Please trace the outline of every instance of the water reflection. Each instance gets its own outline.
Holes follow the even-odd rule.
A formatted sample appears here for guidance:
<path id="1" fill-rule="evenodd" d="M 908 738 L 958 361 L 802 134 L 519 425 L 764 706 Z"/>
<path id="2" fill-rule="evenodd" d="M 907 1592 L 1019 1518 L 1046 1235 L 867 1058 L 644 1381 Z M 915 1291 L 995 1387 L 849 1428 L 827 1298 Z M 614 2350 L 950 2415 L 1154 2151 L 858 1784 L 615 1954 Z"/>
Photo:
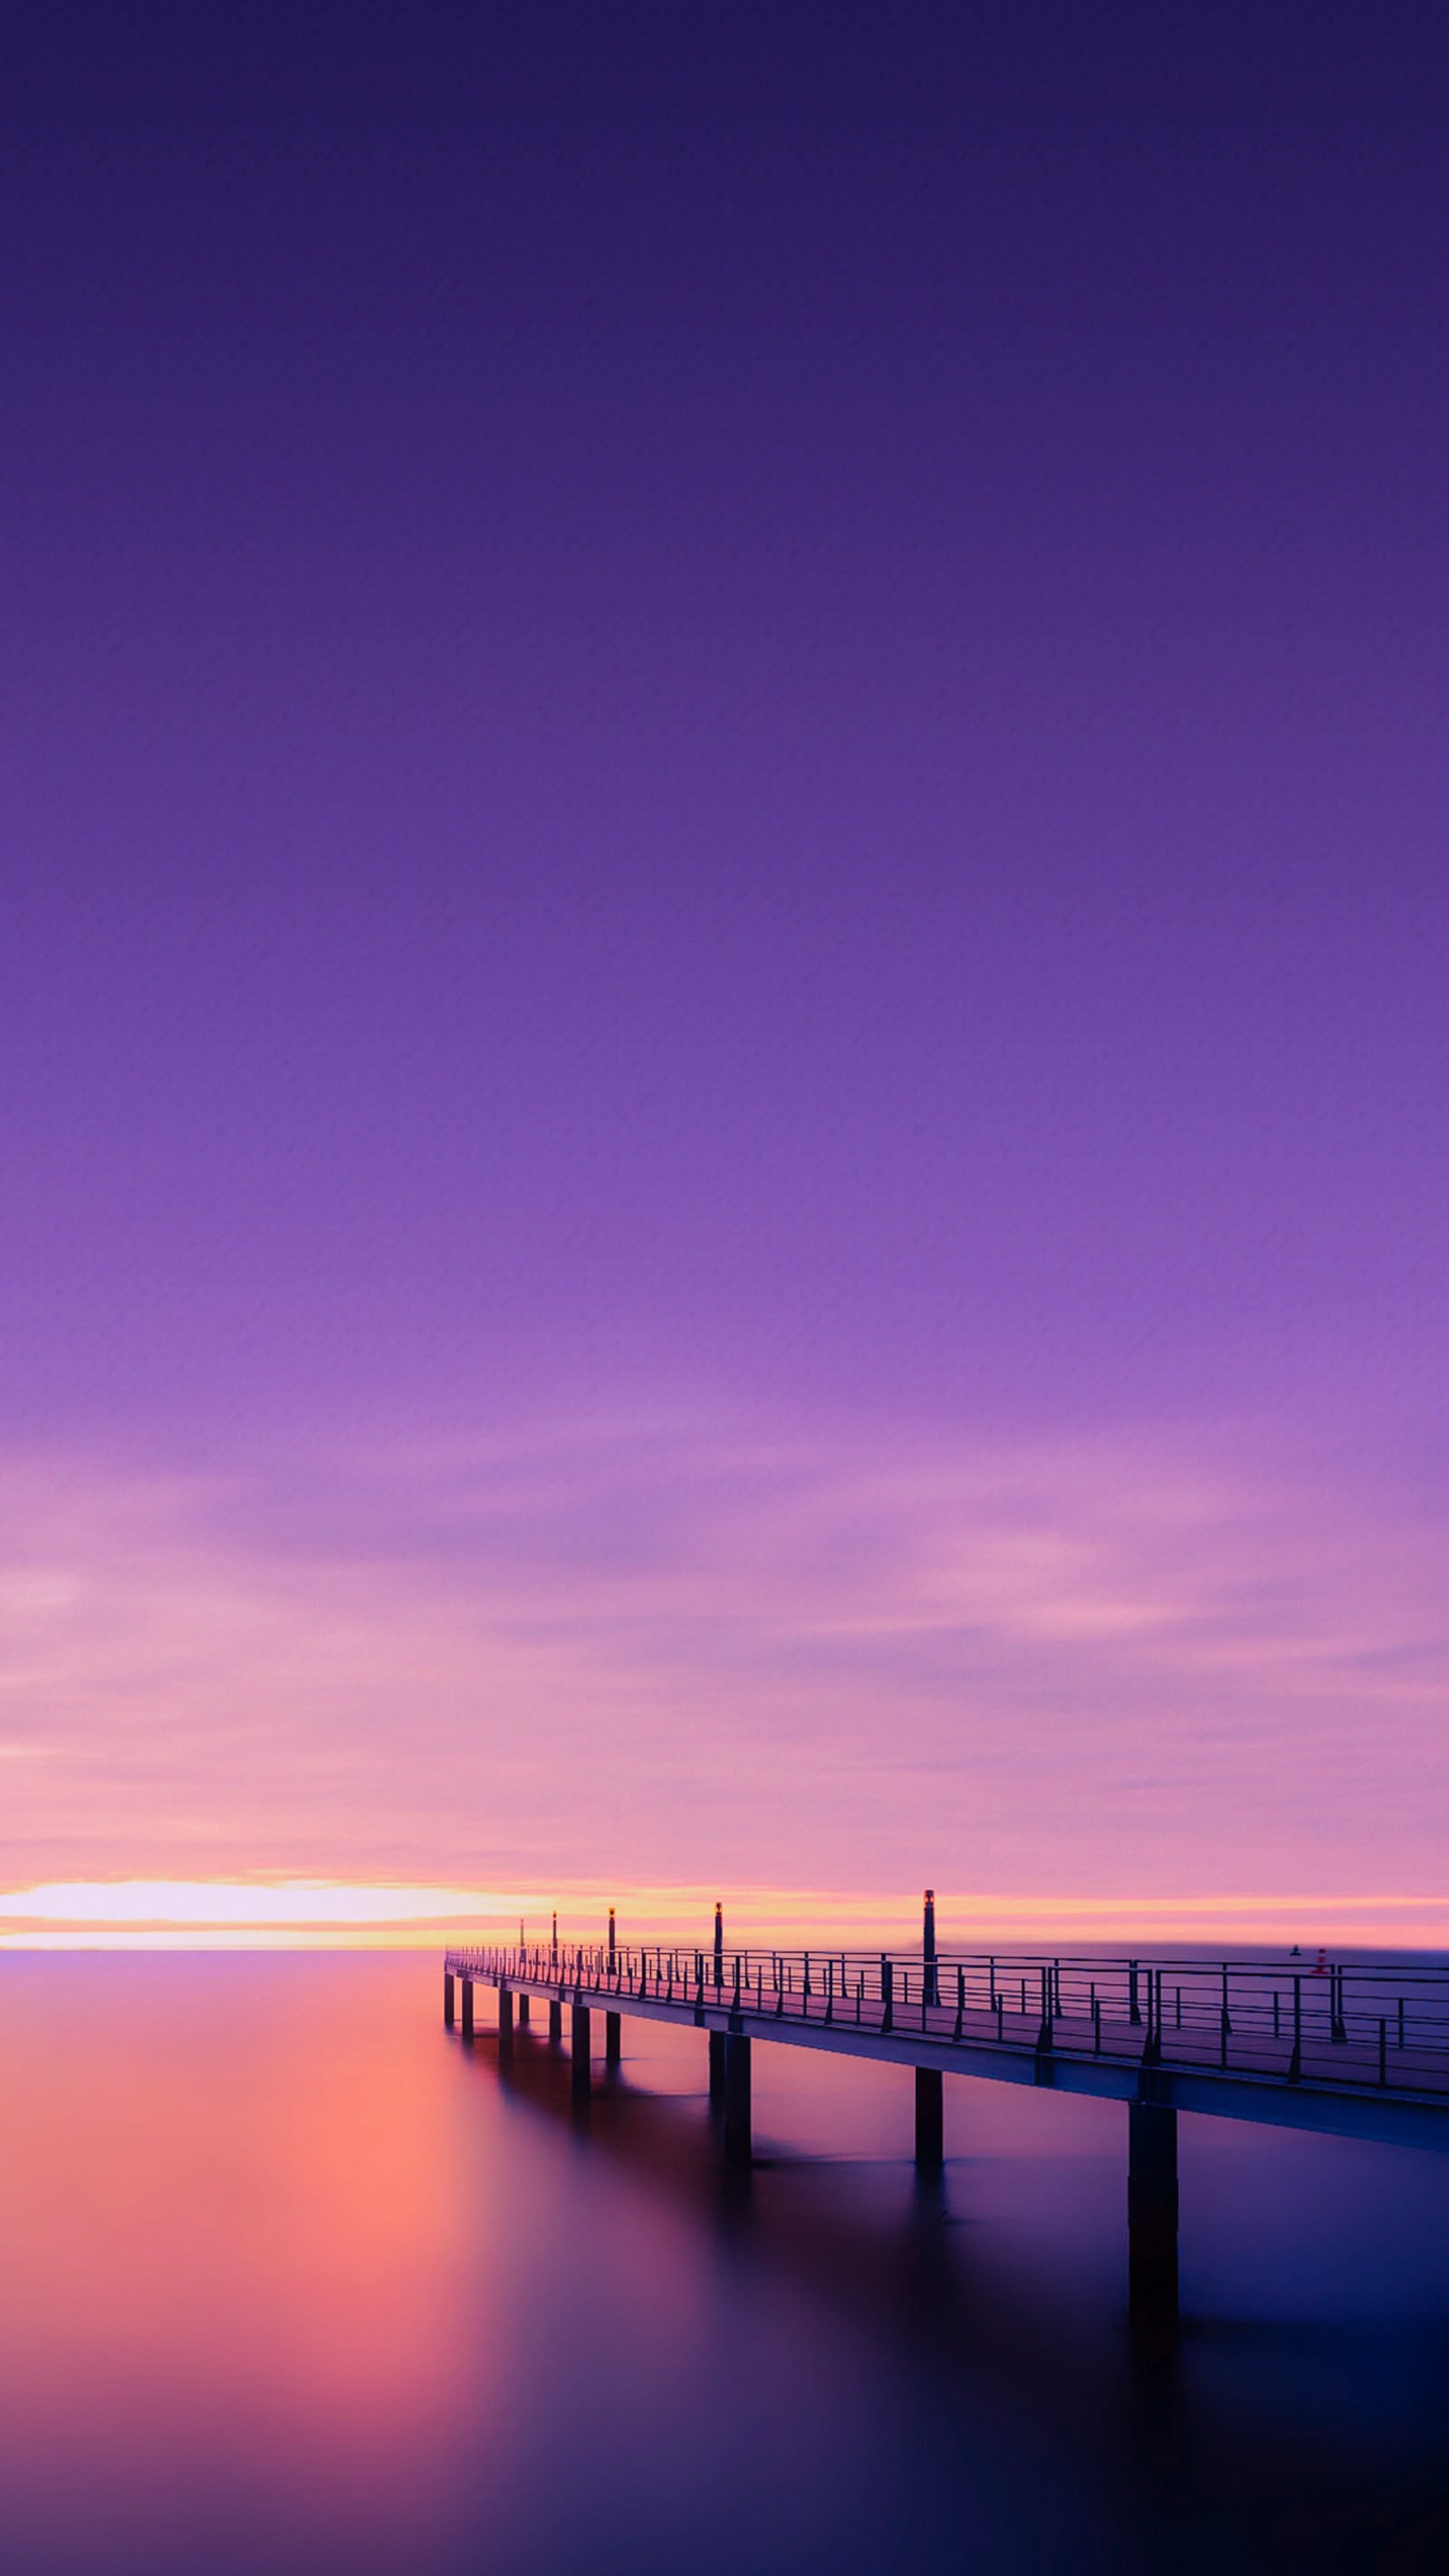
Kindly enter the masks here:
<path id="1" fill-rule="evenodd" d="M 896 2070 L 757 2048 L 754 2173 L 727 2173 L 709 2117 L 702 2039 L 625 2021 L 625 2063 L 581 2101 L 537 2021 L 501 2065 L 489 2030 L 468 2051 L 438 2030 L 436 1963 L 404 1958 L 25 1958 L 0 1967 L 5 2116 L 0 2125 L 0 2505 L 9 2564 L 42 2576 L 129 2576 L 129 2571 L 502 2571 L 864 2576 L 911 2560 L 953 2570 L 1437 2569 L 1449 2563 L 1449 2160 L 1187 2119 L 1181 2124 L 1184 2331 L 1175 2354 L 1155 2362 L 1126 2331 L 1125 2115 L 1119 2107 L 977 2083 L 948 2083 L 945 2173 L 922 2181 L 909 2162 L 911 2099 Z"/>

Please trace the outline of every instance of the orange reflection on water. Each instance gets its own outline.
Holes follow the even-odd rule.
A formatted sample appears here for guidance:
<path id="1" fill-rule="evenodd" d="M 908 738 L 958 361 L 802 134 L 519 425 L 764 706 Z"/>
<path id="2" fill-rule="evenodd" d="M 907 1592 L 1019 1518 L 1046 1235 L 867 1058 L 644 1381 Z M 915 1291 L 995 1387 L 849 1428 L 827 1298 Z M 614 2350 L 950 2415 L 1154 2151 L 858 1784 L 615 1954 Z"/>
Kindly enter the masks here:
<path id="1" fill-rule="evenodd" d="M 43 2450 L 79 2426 L 126 2449 L 264 2449 L 269 2460 L 344 2454 L 350 2479 L 383 2486 L 453 2434 L 458 2407 L 486 2395 L 487 2354 L 465 2312 L 468 2175 L 418 1961 L 246 1961 L 206 1959 L 50 1961 L 29 1957 L 0 1971 L 0 2049 L 9 2071 L 0 2153 L 6 2295 L 0 2320 L 0 2399 L 11 2427 Z M 467 2153 L 481 2153 L 476 2121 Z"/>

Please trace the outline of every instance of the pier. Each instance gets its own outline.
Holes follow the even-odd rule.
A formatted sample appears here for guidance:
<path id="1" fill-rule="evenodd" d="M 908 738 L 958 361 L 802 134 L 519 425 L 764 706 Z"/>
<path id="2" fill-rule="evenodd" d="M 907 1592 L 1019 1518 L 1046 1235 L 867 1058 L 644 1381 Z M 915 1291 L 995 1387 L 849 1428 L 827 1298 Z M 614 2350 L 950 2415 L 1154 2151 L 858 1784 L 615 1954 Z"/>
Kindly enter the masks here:
<path id="1" fill-rule="evenodd" d="M 1134 2321 L 1169 2334 L 1177 2316 L 1177 2115 L 1180 2110 L 1449 2152 L 1449 1967 L 1418 1961 L 1360 1964 L 1170 1955 L 1128 1958 L 946 1950 L 938 1947 L 933 1894 L 927 1890 L 918 1950 L 727 1948 L 720 1906 L 708 1946 L 620 1943 L 612 1910 L 600 1944 L 519 1944 L 449 1949 L 444 1958 L 444 2025 L 473 2038 L 475 1985 L 497 1990 L 499 2058 L 507 2058 L 533 1996 L 547 2002 L 549 2042 L 560 2045 L 568 2008 L 573 2095 L 584 2102 L 593 2086 L 593 2014 L 603 2013 L 605 2078 L 617 2080 L 625 2015 L 698 2028 L 707 2034 L 709 2100 L 725 2165 L 746 2172 L 752 2159 L 751 2068 L 755 2041 L 895 2063 L 912 2075 L 915 2160 L 923 2174 L 939 2173 L 944 2157 L 944 2077 L 958 2075 L 1094 2095 L 1126 2104 L 1128 2280 Z"/>

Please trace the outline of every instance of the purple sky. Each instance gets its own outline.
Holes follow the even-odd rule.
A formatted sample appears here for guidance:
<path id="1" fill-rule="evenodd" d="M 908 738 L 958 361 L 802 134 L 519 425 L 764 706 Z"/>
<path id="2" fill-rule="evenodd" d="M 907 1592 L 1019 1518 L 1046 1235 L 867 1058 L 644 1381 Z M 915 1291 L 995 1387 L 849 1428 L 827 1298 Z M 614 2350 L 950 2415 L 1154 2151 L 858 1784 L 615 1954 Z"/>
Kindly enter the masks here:
<path id="1" fill-rule="evenodd" d="M 1443 1854 L 1445 705 L 1449 298 L 1443 249 L 1444 44 L 1428 9 L 83 9 L 21 9 L 5 91 L 0 499 L 7 561 L 0 769 L 5 1368 L 0 1446 L 8 1840 L 0 1880 L 281 1870 L 539 1885 L 576 1878 L 1091 1890 L 1437 1888 Z"/>

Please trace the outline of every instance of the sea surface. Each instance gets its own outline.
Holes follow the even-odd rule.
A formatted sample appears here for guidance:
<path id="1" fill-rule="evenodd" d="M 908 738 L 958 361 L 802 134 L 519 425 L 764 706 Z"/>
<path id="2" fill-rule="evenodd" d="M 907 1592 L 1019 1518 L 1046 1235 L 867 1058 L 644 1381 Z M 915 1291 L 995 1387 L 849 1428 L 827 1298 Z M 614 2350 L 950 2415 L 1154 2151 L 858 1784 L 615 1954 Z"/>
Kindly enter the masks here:
<path id="1" fill-rule="evenodd" d="M 471 2052 L 441 2030 L 440 1964 L 429 1955 L 11 1955 L 0 1962 L 0 2561 L 10 2576 L 374 2576 L 892 2576 L 892 2571 L 1353 2571 L 1449 2569 L 1449 2157 L 1181 2119 L 1183 2334 L 1170 2362 L 1136 2352 L 1126 2319 L 1126 2111 L 978 2080 L 947 2079 L 947 2171 L 939 2189 L 918 2187 L 911 2161 L 911 2084 L 898 2070 L 756 2047 L 756 2173 L 743 2187 L 716 2164 L 702 2036 L 625 2021 L 623 2076 L 574 2113 L 565 2059 L 535 2032 L 503 2083 L 487 2030 Z"/>

